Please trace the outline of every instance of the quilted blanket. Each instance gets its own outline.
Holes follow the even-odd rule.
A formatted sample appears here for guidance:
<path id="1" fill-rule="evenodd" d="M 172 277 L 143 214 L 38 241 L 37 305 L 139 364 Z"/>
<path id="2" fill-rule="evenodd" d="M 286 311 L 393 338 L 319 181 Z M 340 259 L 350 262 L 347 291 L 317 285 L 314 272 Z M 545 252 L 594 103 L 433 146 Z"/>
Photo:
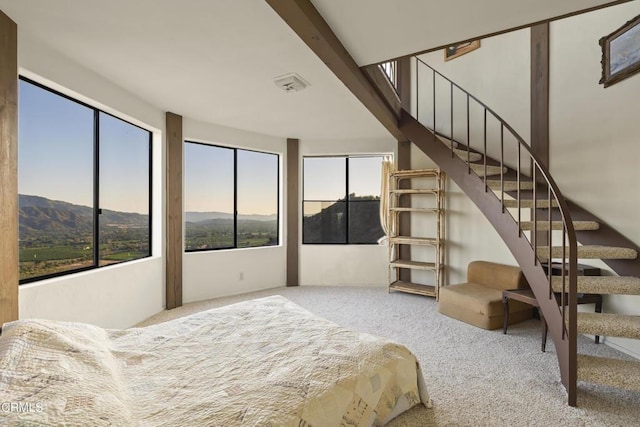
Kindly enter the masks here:
<path id="1" fill-rule="evenodd" d="M 282 297 L 275 296 L 222 307 L 152 326 L 122 330 L 107 330 L 87 324 L 34 320 L 5 323 L 0 342 L 0 425 L 133 426 L 360 426 L 383 425 L 401 412 L 427 399 L 416 358 L 403 346 L 370 335 L 354 332 L 314 315 Z"/>

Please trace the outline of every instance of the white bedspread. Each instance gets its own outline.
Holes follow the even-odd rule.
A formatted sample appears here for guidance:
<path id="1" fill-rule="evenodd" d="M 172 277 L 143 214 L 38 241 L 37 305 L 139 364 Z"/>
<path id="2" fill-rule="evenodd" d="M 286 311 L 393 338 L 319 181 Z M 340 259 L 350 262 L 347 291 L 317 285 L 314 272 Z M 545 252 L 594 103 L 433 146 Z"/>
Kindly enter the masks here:
<path id="1" fill-rule="evenodd" d="M 107 330 L 84 324 L 35 320 L 6 323 L 0 338 L 0 425 L 140 426 L 355 426 L 382 425 L 401 412 L 427 398 L 415 357 L 403 346 L 366 334 L 354 332 L 314 315 L 282 297 L 276 296 L 246 302 L 208 311 L 149 327 L 120 330 Z"/>

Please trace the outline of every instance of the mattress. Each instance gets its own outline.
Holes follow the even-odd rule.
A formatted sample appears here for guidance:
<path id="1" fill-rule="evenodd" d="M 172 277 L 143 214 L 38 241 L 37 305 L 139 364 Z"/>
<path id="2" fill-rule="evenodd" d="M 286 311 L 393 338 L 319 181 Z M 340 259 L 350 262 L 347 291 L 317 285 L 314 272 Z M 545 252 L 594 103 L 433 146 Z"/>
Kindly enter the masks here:
<path id="1" fill-rule="evenodd" d="M 23 320 L 5 324 L 0 339 L 0 425 L 137 426 L 340 426 L 383 425 L 402 412 L 428 399 L 416 357 L 405 347 L 387 340 L 349 330 L 313 314 L 279 295 L 245 302 L 198 313 L 164 323 L 141 328 L 110 330 L 86 324 L 37 320 Z"/>

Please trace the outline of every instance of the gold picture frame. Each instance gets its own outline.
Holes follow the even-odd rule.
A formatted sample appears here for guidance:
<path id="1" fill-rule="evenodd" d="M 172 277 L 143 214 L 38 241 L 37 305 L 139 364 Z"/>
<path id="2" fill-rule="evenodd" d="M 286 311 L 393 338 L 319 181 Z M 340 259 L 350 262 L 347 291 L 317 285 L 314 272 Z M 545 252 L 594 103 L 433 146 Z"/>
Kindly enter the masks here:
<path id="1" fill-rule="evenodd" d="M 480 47 L 480 40 L 475 40 L 470 42 L 460 43 L 449 46 L 444 49 L 444 60 L 447 61 L 451 60 L 477 49 Z"/>

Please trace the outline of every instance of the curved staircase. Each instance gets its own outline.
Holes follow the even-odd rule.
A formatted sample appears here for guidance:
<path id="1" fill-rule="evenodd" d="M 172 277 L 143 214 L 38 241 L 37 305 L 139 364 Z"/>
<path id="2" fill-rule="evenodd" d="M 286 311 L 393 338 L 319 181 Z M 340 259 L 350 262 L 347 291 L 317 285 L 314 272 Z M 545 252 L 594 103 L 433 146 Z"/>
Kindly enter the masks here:
<path id="1" fill-rule="evenodd" d="M 428 156 L 470 197 L 492 224 L 513 254 L 530 284 L 546 320 L 557 351 L 562 380 L 567 390 L 569 405 L 577 406 L 577 380 L 640 391 L 640 362 L 577 355 L 577 334 L 586 334 L 640 339 L 640 317 L 607 313 L 577 313 L 577 293 L 599 294 L 640 295 L 640 263 L 637 259 L 640 248 L 587 211 L 564 199 L 546 167 L 532 154 L 522 138 L 503 120 L 479 100 L 420 60 L 415 58 L 419 86 L 423 86 L 422 76 L 432 77 L 425 85 L 433 88 L 430 99 L 417 99 L 416 114 L 420 108 L 420 122 L 404 109 L 400 113 L 399 130 Z M 577 259 L 602 259 L 620 276 L 577 276 Z M 466 98 L 466 117 L 463 109 L 462 118 L 454 116 L 454 91 Z M 567 265 L 561 276 L 553 276 L 542 267 L 551 260 Z M 484 114 L 479 129 L 473 130 L 474 122 L 470 117 L 470 105 Z M 450 100 L 437 95 L 436 86 L 448 85 Z M 460 127 L 466 130 L 466 143 L 453 139 Z M 499 153 L 499 158 L 494 158 L 487 153 Z M 505 151 L 518 154 L 509 158 Z M 438 126 L 437 119 L 445 124 Z M 495 129 L 487 131 L 492 124 Z"/>

